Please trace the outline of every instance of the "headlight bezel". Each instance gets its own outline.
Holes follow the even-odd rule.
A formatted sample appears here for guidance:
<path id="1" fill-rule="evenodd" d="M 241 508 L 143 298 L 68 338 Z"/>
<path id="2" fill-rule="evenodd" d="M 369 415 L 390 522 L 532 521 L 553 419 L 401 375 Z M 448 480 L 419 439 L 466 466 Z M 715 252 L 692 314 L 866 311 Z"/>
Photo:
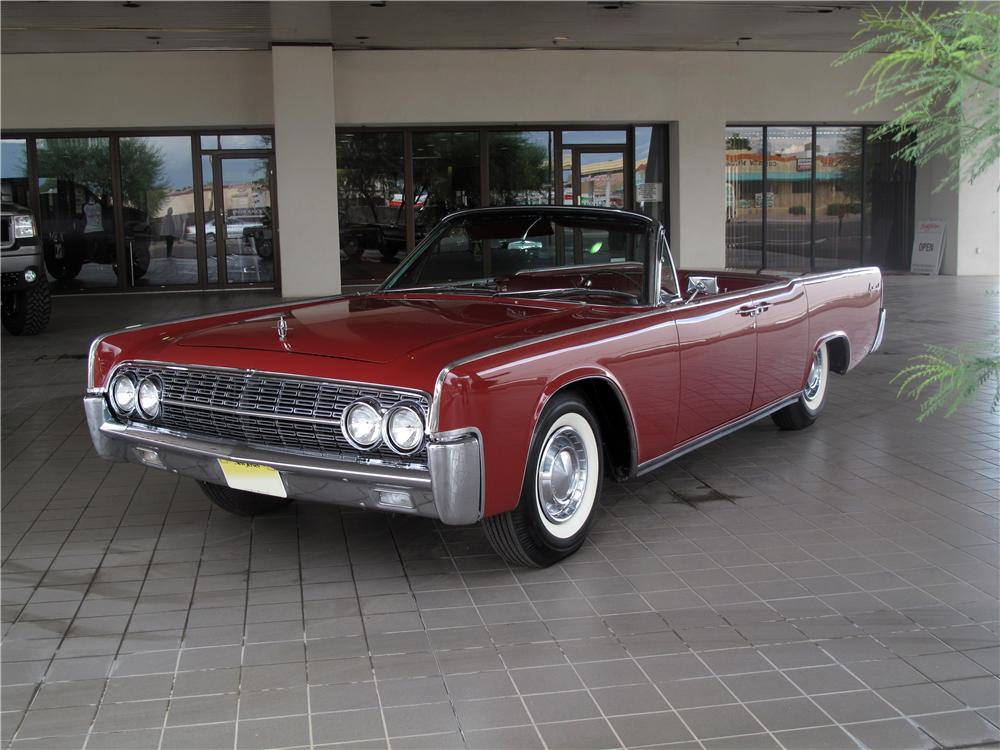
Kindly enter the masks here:
<path id="1" fill-rule="evenodd" d="M 108 392 L 108 399 L 115 413 L 119 416 L 125 418 L 131 417 L 137 411 L 138 397 L 138 384 L 134 375 L 129 372 L 117 372 L 109 383 Z M 132 388 L 131 406 L 127 410 L 120 404 L 117 396 L 118 384 L 126 381 L 129 382 Z"/>
<path id="2" fill-rule="evenodd" d="M 417 453 L 423 448 L 426 438 L 427 430 L 425 414 L 418 403 L 410 401 L 402 401 L 387 408 L 382 421 L 382 441 L 399 455 L 408 456 Z M 398 444 L 393 438 L 391 424 L 394 417 L 401 412 L 409 412 L 413 414 L 419 426 L 419 438 L 412 448 L 406 448 Z"/>
<path id="3" fill-rule="evenodd" d="M 148 375 L 140 380 L 136 385 L 135 410 L 140 416 L 147 420 L 152 421 L 157 419 L 162 412 L 162 406 L 163 388 L 162 381 L 156 375 Z M 143 387 L 149 385 L 155 389 L 156 397 L 156 407 L 154 412 L 150 413 L 145 410 L 142 405 L 142 395 Z"/>
<path id="4" fill-rule="evenodd" d="M 12 236 L 16 239 L 28 239 L 37 236 L 37 231 L 33 215 L 27 214 L 16 214 L 11 217 L 11 222 Z"/>
<path id="5" fill-rule="evenodd" d="M 342 413 L 340 422 L 341 432 L 346 441 L 357 450 L 368 451 L 376 449 L 382 441 L 382 431 L 381 426 L 383 419 L 383 411 L 377 401 L 367 398 L 362 398 L 354 401 L 347 406 Z M 374 411 L 375 421 L 378 426 L 375 433 L 373 441 L 367 444 L 359 441 L 353 436 L 348 426 L 350 417 L 354 409 L 365 407 Z"/>

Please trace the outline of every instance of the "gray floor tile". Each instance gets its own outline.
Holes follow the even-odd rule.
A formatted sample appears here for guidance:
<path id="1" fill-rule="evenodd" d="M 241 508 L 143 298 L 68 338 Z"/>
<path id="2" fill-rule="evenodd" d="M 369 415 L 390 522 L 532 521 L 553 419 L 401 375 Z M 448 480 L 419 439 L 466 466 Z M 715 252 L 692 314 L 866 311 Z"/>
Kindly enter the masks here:
<path id="1" fill-rule="evenodd" d="M 519 727 L 465 732 L 469 750 L 540 750 L 544 747 L 535 727 Z"/>
<path id="2" fill-rule="evenodd" d="M 312 718 L 313 741 L 318 744 L 337 742 L 351 742 L 372 739 L 384 739 L 386 735 L 380 711 L 376 708 L 370 709 L 329 713 L 313 713 Z"/>
<path id="3" fill-rule="evenodd" d="M 861 741 L 864 746 L 873 750 L 931 750 L 937 746 L 933 739 L 905 719 L 893 719 L 889 720 L 845 725 L 844 729 Z"/>
<path id="4" fill-rule="evenodd" d="M 234 746 L 236 727 L 235 723 L 223 723 L 197 726 L 177 727 L 168 727 L 163 731 L 162 750 L 227 750 Z"/>
<path id="5" fill-rule="evenodd" d="M 827 715 L 806 698 L 792 698 L 750 703 L 746 706 L 767 729 L 774 732 L 784 730 L 821 726 L 835 723 Z"/>
<path id="6" fill-rule="evenodd" d="M 948 747 L 965 747 L 1000 742 L 1000 729 L 971 711 L 960 712 L 919 717 L 915 720 L 921 729 L 942 745 Z"/>
<path id="7" fill-rule="evenodd" d="M 618 748 L 622 747 L 607 721 L 603 719 L 592 719 L 581 721 L 541 725 L 537 727 L 547 747 L 566 748 L 574 748 L 580 750 L 602 750 L 606 748 Z"/>
<path id="8" fill-rule="evenodd" d="M 531 723 L 531 719 L 525 710 L 524 705 L 519 697 L 500 697 L 475 700 L 456 701 L 455 708 L 460 725 L 467 736 L 470 731 L 488 729 L 500 727 L 512 727 Z M 532 711 L 536 721 L 542 720 Z M 574 695 L 572 694 L 554 694 L 558 695 Z M 545 696 L 534 696 L 540 698 Z"/>
<path id="9" fill-rule="evenodd" d="M 985 403 L 970 403 L 952 417 L 915 422 L 915 404 L 897 400 L 888 378 L 926 343 L 985 339 L 996 299 L 981 293 L 989 280 L 887 276 L 893 320 L 883 350 L 831 386 L 829 407 L 813 429 L 784 436 L 765 420 L 628 484 L 610 484 L 588 545 L 571 559 L 545 570 L 512 570 L 488 551 L 480 531 L 300 503 L 292 511 L 250 521 L 211 508 L 194 482 L 132 466 L 107 464 L 93 456 L 79 409 L 79 360 L 36 359 L 41 354 L 82 353 L 110 318 L 154 320 L 259 301 L 244 293 L 55 300 L 78 321 L 33 340 L 4 338 L 2 407 L 4 416 L 3 565 L 2 739 L 13 747 L 80 748 L 93 722 L 89 748 L 154 746 L 164 722 L 163 747 L 232 748 L 236 744 L 235 705 L 239 700 L 239 747 L 307 744 L 309 703 L 315 742 L 387 747 L 381 704 L 398 747 L 452 747 L 479 747 L 541 747 L 522 700 L 523 694 L 550 748 L 696 742 L 671 709 L 682 711 L 705 748 L 848 747 L 853 744 L 834 719 L 868 748 L 930 747 L 934 737 L 953 745 L 997 741 L 991 733 L 1000 723 L 997 575 L 996 422 Z M 677 497 L 706 487 L 731 499 L 681 503 Z M 55 378 L 43 397 L 22 386 L 24 375 Z M 948 322 L 930 320 L 927 305 L 949 309 Z M 801 688 L 832 716 L 798 694 Z"/>

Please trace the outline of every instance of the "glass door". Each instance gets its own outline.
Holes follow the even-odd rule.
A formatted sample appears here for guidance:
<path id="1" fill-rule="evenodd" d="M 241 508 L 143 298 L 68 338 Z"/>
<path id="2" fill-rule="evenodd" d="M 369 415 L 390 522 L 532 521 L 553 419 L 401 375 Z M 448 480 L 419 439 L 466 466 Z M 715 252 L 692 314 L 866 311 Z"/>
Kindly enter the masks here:
<path id="1" fill-rule="evenodd" d="M 610 147 L 606 145 L 572 145 L 563 150 L 564 184 L 564 204 L 624 209 L 631 205 L 631 196 L 627 194 L 628 184 L 625 178 L 625 148 Z"/>
<path id="2" fill-rule="evenodd" d="M 205 242 L 210 281 L 220 277 L 224 285 L 273 284 L 277 240 L 273 224 L 272 198 L 274 169 L 272 156 L 238 156 L 215 155 L 211 157 L 212 165 L 213 197 L 205 202 Z"/>

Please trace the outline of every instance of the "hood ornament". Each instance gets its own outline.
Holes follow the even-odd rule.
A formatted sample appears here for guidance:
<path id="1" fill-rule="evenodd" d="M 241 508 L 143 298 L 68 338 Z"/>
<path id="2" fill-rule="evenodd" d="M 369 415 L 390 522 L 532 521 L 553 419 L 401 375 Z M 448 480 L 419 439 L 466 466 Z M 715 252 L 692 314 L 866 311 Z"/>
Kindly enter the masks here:
<path id="1" fill-rule="evenodd" d="M 279 317 L 276 327 L 279 341 L 285 342 L 288 334 L 288 325 L 286 316 L 283 312 Z"/>

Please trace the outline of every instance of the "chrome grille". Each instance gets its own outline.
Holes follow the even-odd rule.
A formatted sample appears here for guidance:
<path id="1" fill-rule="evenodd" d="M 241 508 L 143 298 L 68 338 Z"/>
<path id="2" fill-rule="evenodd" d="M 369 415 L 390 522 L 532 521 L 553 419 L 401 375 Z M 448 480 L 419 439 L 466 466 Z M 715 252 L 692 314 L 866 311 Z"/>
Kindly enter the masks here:
<path id="1" fill-rule="evenodd" d="M 420 405 L 426 418 L 429 406 L 426 396 L 334 381 L 244 371 L 170 367 L 162 365 L 126 364 L 115 372 L 128 371 L 138 378 L 156 374 L 163 384 L 161 414 L 154 424 L 182 434 L 220 438 L 272 449 L 353 457 L 377 458 L 390 463 L 426 463 L 426 451 L 403 457 L 384 444 L 371 451 L 359 451 L 350 445 L 341 433 L 340 420 L 345 407 L 359 398 L 375 399 L 384 409 L 402 401 L 412 401 Z"/>

